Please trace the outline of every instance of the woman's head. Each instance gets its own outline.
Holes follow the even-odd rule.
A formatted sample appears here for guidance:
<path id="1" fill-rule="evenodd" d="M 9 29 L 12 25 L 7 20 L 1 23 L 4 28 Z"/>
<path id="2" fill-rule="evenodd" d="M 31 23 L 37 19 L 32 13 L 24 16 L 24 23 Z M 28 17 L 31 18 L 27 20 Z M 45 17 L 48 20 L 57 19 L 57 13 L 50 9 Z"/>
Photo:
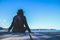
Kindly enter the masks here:
<path id="1" fill-rule="evenodd" d="M 23 15 L 23 10 L 21 9 L 19 9 L 17 13 L 18 15 L 22 15 L 23 17 L 24 13 Z"/>

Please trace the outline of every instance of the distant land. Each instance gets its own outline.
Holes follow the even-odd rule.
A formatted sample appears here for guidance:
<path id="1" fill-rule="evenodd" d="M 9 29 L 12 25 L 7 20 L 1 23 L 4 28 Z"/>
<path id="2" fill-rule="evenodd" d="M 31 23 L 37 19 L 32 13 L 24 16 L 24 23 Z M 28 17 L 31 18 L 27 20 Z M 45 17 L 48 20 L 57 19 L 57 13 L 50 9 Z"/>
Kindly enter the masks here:
<path id="1" fill-rule="evenodd" d="M 33 30 L 57 30 L 55 29 L 30 29 Z M 6 28 L 0 27 L 0 30 L 8 30 L 8 28 Z"/>
<path id="2" fill-rule="evenodd" d="M 0 30 L 7 30 L 9 28 L 6 28 L 0 27 Z"/>
<path id="3" fill-rule="evenodd" d="M 57 30 L 55 29 L 30 29 L 33 30 Z"/>

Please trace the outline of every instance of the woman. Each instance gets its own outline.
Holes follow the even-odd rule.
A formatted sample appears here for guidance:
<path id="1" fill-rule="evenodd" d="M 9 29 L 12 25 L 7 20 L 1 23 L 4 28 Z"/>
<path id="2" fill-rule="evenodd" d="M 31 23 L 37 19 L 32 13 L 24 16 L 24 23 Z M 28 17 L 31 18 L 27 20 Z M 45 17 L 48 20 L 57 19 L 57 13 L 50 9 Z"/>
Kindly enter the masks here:
<path id="1" fill-rule="evenodd" d="M 16 16 L 14 16 L 13 21 L 11 25 L 8 30 L 10 33 L 11 28 L 13 32 L 21 32 L 24 33 L 27 29 L 30 33 L 31 31 L 27 23 L 26 18 L 23 13 L 23 10 L 21 9 L 19 9 Z"/>

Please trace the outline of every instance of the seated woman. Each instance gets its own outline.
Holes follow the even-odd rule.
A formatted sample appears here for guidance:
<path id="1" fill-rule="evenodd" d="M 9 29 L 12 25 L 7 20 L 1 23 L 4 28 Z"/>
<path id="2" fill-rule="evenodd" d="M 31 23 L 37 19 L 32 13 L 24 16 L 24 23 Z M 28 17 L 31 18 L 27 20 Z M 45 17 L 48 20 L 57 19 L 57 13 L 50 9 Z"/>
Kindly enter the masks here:
<path id="1" fill-rule="evenodd" d="M 23 10 L 21 9 L 19 10 L 18 11 L 16 16 L 14 16 L 14 17 L 11 25 L 8 30 L 10 33 L 11 28 L 12 30 L 12 32 L 19 32 L 24 33 L 27 29 L 30 33 L 31 31 L 27 23 L 26 18 L 23 13 Z"/>

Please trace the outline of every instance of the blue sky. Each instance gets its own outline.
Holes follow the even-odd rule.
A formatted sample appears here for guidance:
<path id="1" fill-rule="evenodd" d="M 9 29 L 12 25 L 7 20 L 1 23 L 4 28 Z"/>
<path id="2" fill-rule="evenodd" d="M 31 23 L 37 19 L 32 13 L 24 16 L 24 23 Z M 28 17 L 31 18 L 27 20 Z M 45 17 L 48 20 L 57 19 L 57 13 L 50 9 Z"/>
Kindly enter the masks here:
<path id="1" fill-rule="evenodd" d="M 16 15 L 18 9 L 23 9 L 24 11 L 24 15 L 26 16 L 28 24 L 31 29 L 52 29 L 50 28 L 55 29 L 60 29 L 60 1 L 56 0 L 0 0 L 0 25 L 1 27 L 8 28 L 10 26 L 14 16 Z"/>

